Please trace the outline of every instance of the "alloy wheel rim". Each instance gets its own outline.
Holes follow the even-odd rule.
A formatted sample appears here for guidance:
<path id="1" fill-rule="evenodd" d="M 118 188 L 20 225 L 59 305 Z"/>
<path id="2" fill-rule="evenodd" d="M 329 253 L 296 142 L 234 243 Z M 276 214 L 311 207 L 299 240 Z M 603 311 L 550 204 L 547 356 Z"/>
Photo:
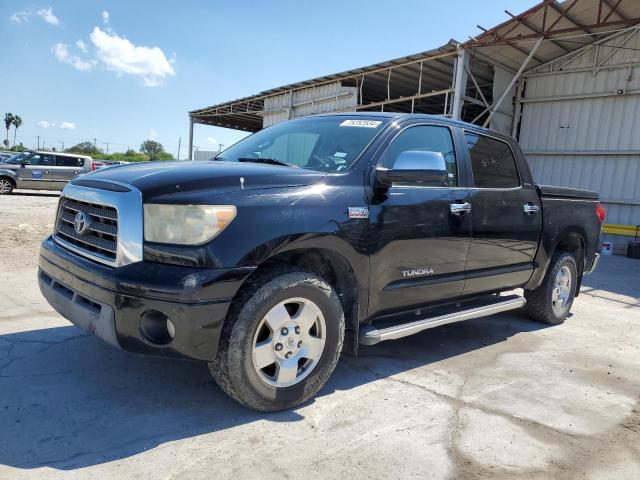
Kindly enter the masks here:
<path id="1" fill-rule="evenodd" d="M 253 365 L 260 379 L 268 385 L 279 388 L 292 386 L 304 380 L 313 370 L 317 365 L 323 353 L 326 339 L 326 324 L 324 316 L 318 306 L 311 300 L 304 298 L 291 298 L 279 303 L 268 311 L 260 323 L 253 340 L 252 357 Z"/>
<path id="2" fill-rule="evenodd" d="M 565 265 L 558 271 L 554 280 L 554 286 L 552 292 L 552 303 L 553 307 L 556 312 L 562 311 L 567 305 L 569 301 L 571 289 L 571 270 Z"/>
<path id="3" fill-rule="evenodd" d="M 1 181 L 0 179 L 0 192 L 3 193 L 8 193 L 10 190 L 11 185 L 10 184 L 8 180 L 6 180 L 2 179 Z"/>

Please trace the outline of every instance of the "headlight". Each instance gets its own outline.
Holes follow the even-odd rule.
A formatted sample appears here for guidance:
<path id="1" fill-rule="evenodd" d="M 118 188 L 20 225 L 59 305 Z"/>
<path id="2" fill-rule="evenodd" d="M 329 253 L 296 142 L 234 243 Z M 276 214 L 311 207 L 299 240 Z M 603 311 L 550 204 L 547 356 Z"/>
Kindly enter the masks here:
<path id="1" fill-rule="evenodd" d="M 232 221 L 236 214 L 236 207 L 227 205 L 219 206 L 197 205 L 144 204 L 144 241 L 173 244 L 188 245 L 195 245 L 204 243 L 212 239 L 218 234 Z"/>

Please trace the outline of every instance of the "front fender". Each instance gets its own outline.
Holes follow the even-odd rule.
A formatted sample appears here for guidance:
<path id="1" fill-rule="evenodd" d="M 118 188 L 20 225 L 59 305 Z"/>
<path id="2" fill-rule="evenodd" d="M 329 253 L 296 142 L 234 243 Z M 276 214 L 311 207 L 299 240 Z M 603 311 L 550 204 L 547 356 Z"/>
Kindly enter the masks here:
<path id="1" fill-rule="evenodd" d="M 13 183 L 17 182 L 17 176 L 14 170 L 8 169 L 4 169 L 0 168 L 0 177 L 6 177 L 10 178 L 15 182 Z"/>

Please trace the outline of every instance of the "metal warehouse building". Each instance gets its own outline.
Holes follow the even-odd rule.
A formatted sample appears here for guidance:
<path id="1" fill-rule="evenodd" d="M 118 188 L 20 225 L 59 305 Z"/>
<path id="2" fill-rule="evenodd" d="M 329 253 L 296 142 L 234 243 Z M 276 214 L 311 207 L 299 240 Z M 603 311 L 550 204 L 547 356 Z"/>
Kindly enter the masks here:
<path id="1" fill-rule="evenodd" d="M 615 250 L 622 251 L 640 221 L 640 0 L 546 0 L 518 15 L 506 12 L 510 17 L 506 22 L 489 29 L 463 43 L 452 41 L 439 48 L 370 66 L 279 87 L 253 95 L 190 112 L 190 156 L 193 151 L 193 127 L 195 123 L 243 130 L 252 132 L 287 119 L 318 113 L 341 111 L 384 111 L 438 114 L 486 126 L 514 136 L 525 152 L 537 183 L 561 185 L 598 191 L 607 210 L 606 239 L 613 242 Z"/>

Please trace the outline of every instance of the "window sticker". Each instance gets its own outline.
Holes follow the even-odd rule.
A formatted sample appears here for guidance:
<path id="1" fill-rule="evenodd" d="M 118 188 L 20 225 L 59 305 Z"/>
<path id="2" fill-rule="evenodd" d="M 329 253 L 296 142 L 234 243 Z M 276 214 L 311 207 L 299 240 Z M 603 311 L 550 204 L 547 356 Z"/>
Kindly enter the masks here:
<path id="1" fill-rule="evenodd" d="M 333 156 L 336 157 L 340 158 L 344 158 L 348 155 L 347 154 L 346 152 L 335 152 Z"/>
<path id="2" fill-rule="evenodd" d="M 32 178 L 41 178 L 42 176 L 42 170 L 32 170 Z"/>
<path id="3" fill-rule="evenodd" d="M 383 121 L 365 120 L 356 120 L 352 119 L 350 120 L 346 120 L 342 122 L 339 126 L 344 127 L 350 127 L 371 128 L 377 128 Z"/>

